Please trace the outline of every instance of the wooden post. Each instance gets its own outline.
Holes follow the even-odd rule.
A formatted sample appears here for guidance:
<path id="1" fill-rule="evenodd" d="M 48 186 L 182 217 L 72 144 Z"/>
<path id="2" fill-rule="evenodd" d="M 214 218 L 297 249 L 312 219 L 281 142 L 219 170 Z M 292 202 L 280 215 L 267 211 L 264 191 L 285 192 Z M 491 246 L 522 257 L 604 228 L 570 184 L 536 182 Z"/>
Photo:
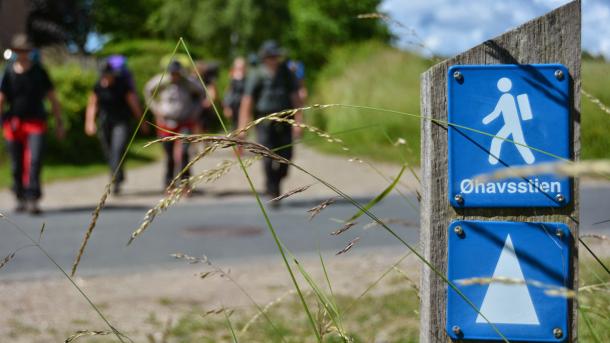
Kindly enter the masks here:
<path id="1" fill-rule="evenodd" d="M 531 64 L 560 63 L 569 68 L 571 81 L 571 123 L 572 155 L 575 160 L 579 160 L 580 146 L 581 30 L 581 0 L 576 0 L 498 37 L 487 41 L 465 52 L 432 67 L 421 76 L 421 112 L 424 117 L 421 124 L 422 153 L 421 157 L 423 193 L 420 223 L 421 227 L 420 242 L 423 256 L 440 271 L 446 275 L 447 267 L 448 228 L 451 221 L 455 219 L 533 222 L 562 222 L 569 226 L 575 241 L 578 242 L 579 200 L 577 179 L 572 182 L 573 199 L 570 205 L 562 208 L 527 208 L 455 209 L 448 202 L 448 129 L 446 125 L 429 120 L 429 118 L 447 122 L 447 69 L 453 65 L 478 64 Z M 451 342 L 445 331 L 446 315 L 447 285 L 425 265 L 421 273 L 420 343 Z M 577 335 L 576 304 L 572 303 L 570 307 L 571 334 L 567 341 L 575 343 Z M 574 245 L 572 268 L 574 290 L 578 279 L 578 251 Z"/>

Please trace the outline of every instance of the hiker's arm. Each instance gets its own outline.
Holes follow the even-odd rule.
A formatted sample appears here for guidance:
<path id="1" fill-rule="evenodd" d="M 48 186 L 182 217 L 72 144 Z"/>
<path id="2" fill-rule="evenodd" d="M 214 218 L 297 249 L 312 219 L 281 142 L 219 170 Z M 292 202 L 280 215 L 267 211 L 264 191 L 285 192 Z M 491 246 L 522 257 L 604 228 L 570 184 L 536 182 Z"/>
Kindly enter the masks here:
<path id="1" fill-rule="evenodd" d="M 217 88 L 215 84 L 213 83 L 209 83 L 211 84 L 206 85 L 207 91 L 205 98 L 204 97 L 203 107 L 206 108 L 212 107 L 213 102 L 216 100 L 217 94 Z"/>
<path id="2" fill-rule="evenodd" d="M 500 105 L 501 101 L 499 101 L 494 110 L 488 115 L 484 118 L 483 117 L 482 123 L 486 125 L 498 117 L 501 113 Z"/>
<path id="3" fill-rule="evenodd" d="M 90 136 L 94 136 L 97 130 L 96 121 L 96 116 L 98 108 L 98 101 L 96 93 L 91 93 L 88 100 L 88 104 L 86 109 L 85 120 L 85 133 Z"/>
<path id="4" fill-rule="evenodd" d="M 47 93 L 47 97 L 51 103 L 52 112 L 55 120 L 56 134 L 57 138 L 61 140 L 64 138 L 65 134 L 63 123 L 61 115 L 61 107 L 55 91 L 52 89 Z"/>
<path id="5" fill-rule="evenodd" d="M 133 91 L 129 91 L 126 95 L 126 101 L 134 117 L 138 120 L 140 120 L 143 115 L 139 100 L 135 92 Z M 141 126 L 142 131 L 143 133 L 148 134 L 150 131 L 149 127 L 146 122 L 143 122 Z"/>

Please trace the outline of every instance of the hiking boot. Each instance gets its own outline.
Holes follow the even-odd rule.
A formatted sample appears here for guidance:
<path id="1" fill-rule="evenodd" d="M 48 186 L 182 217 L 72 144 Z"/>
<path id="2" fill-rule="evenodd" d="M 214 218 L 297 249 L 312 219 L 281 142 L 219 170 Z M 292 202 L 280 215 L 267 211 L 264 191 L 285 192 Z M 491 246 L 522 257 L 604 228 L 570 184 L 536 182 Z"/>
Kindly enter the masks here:
<path id="1" fill-rule="evenodd" d="M 39 206 L 38 201 L 39 200 L 29 200 L 28 202 L 27 200 L 26 206 L 27 212 L 33 215 L 39 215 L 43 212 L 42 211 Z"/>
<path id="2" fill-rule="evenodd" d="M 21 213 L 25 212 L 27 208 L 26 205 L 26 201 L 22 199 L 18 199 L 17 202 L 17 204 L 14 210 L 15 213 Z"/>
<path id="3" fill-rule="evenodd" d="M 121 183 L 119 182 L 115 182 L 112 187 L 112 194 L 116 196 L 121 194 Z"/>

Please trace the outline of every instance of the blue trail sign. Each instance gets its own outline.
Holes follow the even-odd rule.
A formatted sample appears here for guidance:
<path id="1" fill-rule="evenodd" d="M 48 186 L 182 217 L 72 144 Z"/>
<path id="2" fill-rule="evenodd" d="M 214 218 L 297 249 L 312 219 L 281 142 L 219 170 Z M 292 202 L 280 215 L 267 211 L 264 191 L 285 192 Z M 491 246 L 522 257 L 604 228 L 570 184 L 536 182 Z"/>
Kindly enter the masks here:
<path id="1" fill-rule="evenodd" d="M 567 205 L 571 200 L 570 178 L 546 175 L 479 182 L 475 179 L 477 175 L 491 173 L 502 168 L 570 159 L 570 99 L 568 69 L 558 64 L 539 65 L 457 65 L 449 68 L 448 83 L 448 119 L 450 124 L 448 131 L 449 197 L 453 207 L 559 207 Z"/>
<path id="2" fill-rule="evenodd" d="M 504 222 L 476 221 L 454 221 L 449 227 L 448 252 L 448 278 L 472 304 L 470 304 L 449 286 L 447 297 L 447 332 L 453 339 L 503 341 L 496 329 L 510 341 L 547 342 L 564 342 L 568 336 L 568 300 L 564 293 L 570 284 L 571 235 L 567 225 L 558 223 Z"/>

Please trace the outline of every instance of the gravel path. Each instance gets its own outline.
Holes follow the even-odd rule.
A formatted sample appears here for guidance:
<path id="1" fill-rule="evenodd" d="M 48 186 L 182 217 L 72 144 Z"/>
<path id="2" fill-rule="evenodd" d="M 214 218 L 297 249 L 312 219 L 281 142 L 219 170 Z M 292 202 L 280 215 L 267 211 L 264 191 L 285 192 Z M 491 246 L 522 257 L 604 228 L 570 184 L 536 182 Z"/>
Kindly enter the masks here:
<path id="1" fill-rule="evenodd" d="M 162 322 L 194 309 L 203 313 L 222 304 L 229 307 L 252 306 L 239 289 L 225 278 L 215 277 L 202 280 L 193 275 L 207 268 L 201 265 L 189 266 L 177 261 L 175 268 L 146 272 L 107 276 L 79 277 L 75 280 L 109 318 L 114 323 L 138 341 L 143 341 L 146 334 L 160 331 L 149 319 L 153 316 Z M 15 281 L 0 281 L 0 342 L 61 342 L 74 331 L 83 329 L 98 330 L 108 329 L 83 298 L 64 277 Z M 296 163 L 352 196 L 378 194 L 401 169 L 397 165 L 382 163 L 369 164 L 335 156 L 323 155 L 300 145 L 296 151 Z M 361 292 L 406 252 L 399 249 L 385 249 L 381 251 L 356 250 L 328 260 L 328 269 L 337 292 L 353 294 Z M 222 266 L 260 304 L 265 304 L 292 289 L 290 280 L 281 261 L 278 257 L 241 261 L 237 260 Z M 45 196 L 41 204 L 44 209 L 61 209 L 81 207 L 95 207 L 108 179 L 104 175 L 71 181 L 62 181 L 44 185 Z M 160 162 L 128 171 L 124 191 L 121 196 L 110 196 L 108 206 L 139 205 L 154 206 L 164 193 L 161 186 L 163 166 Z M 243 201 L 251 198 L 243 173 L 235 166 L 228 174 L 214 183 L 205 185 L 193 196 L 185 200 L 192 204 L 228 201 Z M 283 187 L 285 191 L 315 182 L 310 177 L 292 168 L 290 174 Z M 214 167 L 223 160 L 234 159 L 229 151 L 219 152 L 196 165 L 195 171 L 199 172 Z M 319 184 L 294 197 L 311 198 L 329 197 L 335 194 Z M 314 276 L 321 280 L 321 270 L 316 256 L 305 256 L 302 261 Z M 5 189 L 0 194 L 0 212 L 9 215 L 13 205 L 12 195 Z M 417 188 L 417 181 L 410 173 L 405 173 L 401 181 L 401 191 L 410 192 Z M 258 189 L 262 191 L 262 167 L 258 161 L 249 170 Z M 418 270 L 412 262 L 406 262 L 412 275 Z M 382 292 L 384 288 L 380 286 L 377 291 Z"/>
<path id="2" fill-rule="evenodd" d="M 325 155 L 303 146 L 298 146 L 295 152 L 297 164 L 351 195 L 368 195 L 378 193 L 388 185 L 388 180 L 396 176 L 400 168 L 396 164 L 380 163 L 350 162 L 348 157 Z M 108 180 L 107 174 L 94 177 L 70 181 L 59 181 L 43 186 L 44 197 L 41 203 L 43 209 L 53 209 L 67 207 L 87 206 L 97 204 Z M 163 167 L 161 161 L 149 165 L 128 171 L 123 193 L 119 197 L 112 196 L 108 203 L 113 205 L 130 204 L 154 205 L 163 193 L 162 183 Z M 201 202 L 252 198 L 243 173 L 236 164 L 230 172 L 217 181 L 199 188 L 205 190 L 205 195 L 191 197 L 189 201 Z M 215 167 L 222 161 L 235 159 L 230 151 L 224 150 L 206 158 L 195 166 L 194 171 L 198 172 Z M 283 187 L 284 191 L 316 182 L 312 178 L 292 168 L 289 176 L 284 182 Z M 262 165 L 258 161 L 248 169 L 258 190 L 263 191 Z M 0 195 L 0 211 L 9 212 L 14 205 L 12 196 L 8 190 L 1 190 Z M 330 196 L 335 194 L 320 184 L 301 196 L 310 197 Z M 401 179 L 405 191 L 416 188 L 417 182 L 411 173 L 405 173 Z"/>

